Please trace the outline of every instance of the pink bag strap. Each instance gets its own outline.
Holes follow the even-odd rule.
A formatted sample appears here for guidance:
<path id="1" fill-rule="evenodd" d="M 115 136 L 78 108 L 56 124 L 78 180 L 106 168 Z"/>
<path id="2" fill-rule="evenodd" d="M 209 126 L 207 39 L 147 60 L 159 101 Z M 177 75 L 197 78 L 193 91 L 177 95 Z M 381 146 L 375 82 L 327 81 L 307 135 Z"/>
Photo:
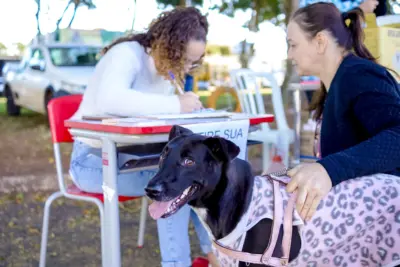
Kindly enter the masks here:
<path id="1" fill-rule="evenodd" d="M 297 192 L 293 193 L 289 199 L 287 206 L 285 210 L 284 221 L 284 232 L 282 244 L 283 254 L 283 258 L 287 260 L 288 262 L 289 258 L 291 245 L 292 237 L 293 217 L 293 213 L 295 208 L 295 204 L 297 197 Z"/>
<path id="2" fill-rule="evenodd" d="M 280 265 L 278 266 L 284 266 L 288 265 L 290 252 L 292 235 L 293 215 L 294 207 L 297 195 L 296 193 L 292 194 L 290 198 L 284 211 L 284 216 L 282 217 L 283 208 L 283 203 L 281 194 L 279 190 L 279 183 L 280 183 L 286 186 L 290 179 L 286 176 L 283 175 L 279 176 L 272 174 L 264 176 L 272 180 L 274 187 L 274 222 L 274 224 L 277 220 L 279 224 L 277 228 L 273 227 L 272 234 L 271 236 L 277 238 L 279 234 L 279 228 L 282 222 L 281 218 L 283 217 L 283 226 L 284 232 L 283 236 L 282 245 L 283 256 L 279 259 Z M 268 262 L 268 266 L 269 265 L 276 266 L 269 262 L 273 257 L 272 256 L 275 247 L 276 241 L 275 239 L 275 244 L 268 247 L 267 251 L 263 255 L 263 263 Z M 276 192 L 280 193 L 277 196 Z M 281 212 L 275 212 L 276 210 Z"/>
<path id="3" fill-rule="evenodd" d="M 272 179 L 271 179 L 273 184 L 274 202 L 274 217 L 273 222 L 272 229 L 268 246 L 263 255 L 262 254 L 261 262 L 265 264 L 266 265 L 273 265 L 269 263 L 272 257 L 273 251 L 274 251 L 279 234 L 280 226 L 282 225 L 283 209 L 283 204 L 282 197 L 280 191 L 279 185 L 279 181 Z"/>
<path id="4" fill-rule="evenodd" d="M 295 199 L 296 201 L 296 194 L 292 194 L 290 198 L 283 214 L 283 202 L 279 184 L 281 183 L 286 185 L 288 181 L 285 177 L 272 175 L 262 175 L 271 180 L 273 185 L 274 203 L 274 217 L 271 234 L 267 248 L 263 254 L 255 254 L 234 250 L 224 246 L 217 241 L 213 241 L 214 246 L 221 252 L 229 257 L 236 259 L 243 262 L 268 265 L 276 267 L 283 267 L 288 265 L 291 244 L 292 232 L 292 221 Z M 283 225 L 284 229 L 284 232 L 282 244 L 283 256 L 282 258 L 272 257 L 273 252 L 275 248 L 279 234 L 279 230 L 282 223 L 283 215 L 284 215 Z"/>

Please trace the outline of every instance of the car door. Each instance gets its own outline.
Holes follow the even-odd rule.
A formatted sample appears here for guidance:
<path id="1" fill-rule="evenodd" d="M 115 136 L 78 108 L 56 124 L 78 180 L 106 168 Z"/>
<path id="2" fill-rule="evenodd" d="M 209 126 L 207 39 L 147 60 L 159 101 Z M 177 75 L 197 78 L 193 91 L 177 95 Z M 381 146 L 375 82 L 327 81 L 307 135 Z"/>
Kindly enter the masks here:
<path id="1" fill-rule="evenodd" d="M 24 92 L 25 96 L 29 98 L 29 107 L 33 110 L 42 113 L 45 111 L 44 106 L 44 98 L 45 90 L 48 85 L 48 80 L 46 77 L 46 63 L 43 52 L 41 48 L 36 48 L 32 53 L 32 57 L 26 70 L 25 74 L 24 87 L 25 91 Z"/>
<path id="2" fill-rule="evenodd" d="M 18 67 L 14 72 L 13 76 L 9 80 L 7 76 L 7 83 L 10 85 L 11 89 L 14 99 L 15 103 L 23 107 L 28 107 L 27 101 L 28 102 L 30 102 L 28 98 L 24 97 L 24 82 L 26 78 L 26 73 L 25 73 L 32 55 L 31 50 L 30 48 L 26 48 L 24 55 Z"/>

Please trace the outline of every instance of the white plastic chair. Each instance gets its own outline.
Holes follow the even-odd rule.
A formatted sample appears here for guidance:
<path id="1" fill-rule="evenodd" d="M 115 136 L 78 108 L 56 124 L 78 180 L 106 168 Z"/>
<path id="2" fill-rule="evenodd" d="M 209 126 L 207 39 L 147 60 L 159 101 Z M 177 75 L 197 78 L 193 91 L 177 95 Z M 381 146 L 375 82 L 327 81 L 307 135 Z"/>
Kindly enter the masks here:
<path id="1" fill-rule="evenodd" d="M 272 144 L 277 147 L 282 157 L 283 163 L 287 166 L 289 166 L 289 147 L 294 141 L 295 137 L 294 130 L 288 127 L 283 104 L 281 90 L 273 74 L 264 72 L 255 72 L 249 69 L 239 69 L 230 72 L 231 80 L 238 96 L 243 113 L 258 115 L 256 114 L 265 114 L 265 108 L 263 98 L 260 90 L 262 82 L 266 82 L 272 89 L 272 101 L 275 118 L 277 125 L 277 129 L 271 129 L 267 123 L 261 125 L 261 130 L 254 132 L 249 135 L 249 139 L 263 142 L 263 171 L 266 171 L 270 163 L 270 149 Z"/>

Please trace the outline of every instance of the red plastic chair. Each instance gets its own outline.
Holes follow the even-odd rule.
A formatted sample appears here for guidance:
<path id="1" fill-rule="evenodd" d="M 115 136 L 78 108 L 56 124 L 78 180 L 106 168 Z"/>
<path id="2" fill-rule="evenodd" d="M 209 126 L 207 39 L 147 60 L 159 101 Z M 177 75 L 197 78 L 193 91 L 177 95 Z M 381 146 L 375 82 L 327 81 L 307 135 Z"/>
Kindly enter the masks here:
<path id="1" fill-rule="evenodd" d="M 82 100 L 82 95 L 70 95 L 52 99 L 48 105 L 48 113 L 53 145 L 58 182 L 60 191 L 53 193 L 46 201 L 44 209 L 40 257 L 40 267 L 44 267 L 46 262 L 46 255 L 50 206 L 54 200 L 62 196 L 72 199 L 87 201 L 96 204 L 99 209 L 100 216 L 102 260 L 104 266 L 105 262 L 104 257 L 104 252 L 106 248 L 104 242 L 104 231 L 103 227 L 104 217 L 103 194 L 95 194 L 82 191 L 74 185 L 67 187 L 66 188 L 63 176 L 62 162 L 60 150 L 60 143 L 69 143 L 74 141 L 68 130 L 64 125 L 64 121 L 70 118 L 77 110 Z M 142 206 L 139 231 L 138 248 L 143 246 L 145 226 L 147 211 L 147 198 L 142 198 Z M 137 199 L 142 197 L 136 197 L 119 196 L 119 201 L 122 202 Z"/>

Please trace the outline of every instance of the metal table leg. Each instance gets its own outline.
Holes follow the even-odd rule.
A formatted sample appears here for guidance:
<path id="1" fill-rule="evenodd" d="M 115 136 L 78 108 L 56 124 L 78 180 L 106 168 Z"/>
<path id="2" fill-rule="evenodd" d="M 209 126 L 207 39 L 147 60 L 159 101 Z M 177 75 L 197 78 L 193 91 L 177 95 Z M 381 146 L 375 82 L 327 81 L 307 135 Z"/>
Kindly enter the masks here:
<path id="1" fill-rule="evenodd" d="M 103 172 L 103 183 L 104 205 L 104 222 L 105 234 L 106 258 L 107 262 L 104 266 L 111 267 L 121 267 L 120 236 L 120 231 L 119 208 L 118 203 L 117 180 L 117 163 L 116 144 L 112 141 L 106 138 L 102 140 L 103 145 L 102 148 Z"/>

